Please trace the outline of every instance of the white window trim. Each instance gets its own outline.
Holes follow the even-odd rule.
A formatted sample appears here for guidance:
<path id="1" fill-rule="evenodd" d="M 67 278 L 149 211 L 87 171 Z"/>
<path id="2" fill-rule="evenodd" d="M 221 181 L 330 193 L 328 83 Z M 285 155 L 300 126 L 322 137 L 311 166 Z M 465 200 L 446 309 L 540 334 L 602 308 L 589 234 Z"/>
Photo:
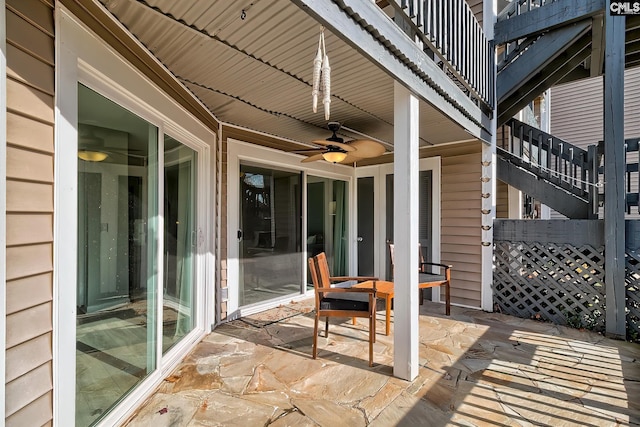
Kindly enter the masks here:
<path id="1" fill-rule="evenodd" d="M 6 13 L 5 0 L 0 0 L 0 260 L 4 260 L 0 264 L 0 341 L 2 344 L 0 347 L 0 378 L 5 379 L 6 329 L 6 261 L 6 217 L 6 139 L 7 135 L 6 118 L 6 24 Z M 0 405 L 0 427 L 4 426 L 5 421 L 5 404 Z M 4 380 L 0 389 L 0 402 L 5 402 L 5 385 Z"/>
<path id="2" fill-rule="evenodd" d="M 386 229 L 386 183 L 385 176 L 393 173 L 393 163 L 356 168 L 356 178 L 367 177 L 374 177 L 374 251 L 374 257 L 376 268 L 375 274 L 379 277 L 386 277 L 386 246 L 385 241 Z M 432 262 L 440 263 L 441 259 L 441 156 L 419 159 L 419 171 L 432 171 Z M 440 302 L 440 292 L 432 292 L 432 298 L 433 302 Z"/>
<path id="3" fill-rule="evenodd" d="M 76 302 L 77 208 L 77 84 L 83 83 L 149 122 L 186 145 L 198 150 L 198 176 L 200 180 L 198 188 L 198 202 L 199 228 L 202 233 L 202 246 L 198 248 L 197 263 L 199 279 L 196 295 L 201 302 L 196 311 L 196 328 L 180 343 L 163 356 L 158 352 L 158 369 L 150 375 L 117 407 L 101 421 L 99 425 L 115 425 L 121 423 L 153 390 L 210 328 L 214 315 L 215 269 L 214 247 L 213 198 L 216 183 L 211 181 L 211 168 L 215 158 L 216 135 L 152 83 L 91 32 L 58 2 L 56 8 L 56 72 L 55 147 L 54 244 L 54 424 L 65 424 L 75 418 L 75 381 L 68 380 L 75 377 Z M 117 75 L 117 82 L 108 77 Z"/>
<path id="4" fill-rule="evenodd" d="M 353 168 L 345 165 L 333 164 L 323 161 L 301 164 L 304 156 L 287 153 L 277 150 L 229 138 L 228 142 L 227 185 L 227 267 L 228 282 L 227 321 L 278 306 L 283 301 L 297 300 L 306 298 L 310 293 L 303 293 L 295 297 L 287 296 L 279 300 L 272 300 L 245 308 L 239 306 L 239 248 L 237 236 L 237 232 L 240 228 L 239 219 L 239 201 L 240 194 L 239 184 L 240 162 L 248 162 L 267 167 L 273 167 L 300 172 L 304 172 L 302 183 L 302 217 L 306 218 L 306 175 L 310 174 L 320 177 L 346 181 L 351 195 L 349 200 L 353 207 L 354 179 Z M 349 254 L 352 254 L 356 237 L 354 224 L 349 222 Z M 303 283 L 306 283 L 306 260 L 302 260 L 303 264 Z M 306 236 L 306 219 L 303 224 L 302 236 Z"/>

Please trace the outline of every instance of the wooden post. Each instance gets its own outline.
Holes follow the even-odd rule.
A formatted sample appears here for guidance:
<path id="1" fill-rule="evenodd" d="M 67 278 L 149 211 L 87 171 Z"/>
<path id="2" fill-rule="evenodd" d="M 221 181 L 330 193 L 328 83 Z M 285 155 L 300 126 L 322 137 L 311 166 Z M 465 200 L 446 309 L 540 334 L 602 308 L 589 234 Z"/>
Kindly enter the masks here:
<path id="1" fill-rule="evenodd" d="M 418 207 L 419 181 L 418 138 L 419 106 L 418 99 L 396 80 L 394 84 L 394 243 L 395 247 L 394 266 L 394 369 L 394 376 L 410 381 L 418 376 L 418 309 L 418 231 L 419 211 Z"/>
<path id="2" fill-rule="evenodd" d="M 626 334 L 625 297 L 625 192 L 624 103 L 625 25 L 625 16 L 612 16 L 610 11 L 605 11 L 605 64 L 604 85 L 604 128 L 605 190 L 604 213 L 606 249 L 605 254 L 606 318 L 606 332 L 609 337 L 624 338 Z"/>

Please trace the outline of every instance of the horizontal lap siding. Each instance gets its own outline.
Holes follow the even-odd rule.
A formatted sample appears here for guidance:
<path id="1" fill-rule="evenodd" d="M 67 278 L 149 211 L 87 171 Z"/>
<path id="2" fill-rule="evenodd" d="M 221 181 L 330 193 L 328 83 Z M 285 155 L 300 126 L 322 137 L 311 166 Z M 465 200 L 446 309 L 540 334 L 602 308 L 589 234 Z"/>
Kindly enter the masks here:
<path id="1" fill-rule="evenodd" d="M 7 64 L 7 236 L 6 343 L 6 425 L 46 425 L 52 422 L 52 327 L 53 306 L 52 297 L 53 241 L 54 121 L 54 32 L 53 5 L 51 1 L 31 0 L 6 0 Z"/>
<path id="2" fill-rule="evenodd" d="M 501 181 L 497 181 L 496 186 L 496 218 L 509 218 L 509 214 L 508 185 Z"/>
<path id="3" fill-rule="evenodd" d="M 603 139 L 603 77 L 597 77 L 569 83 L 552 88 L 550 109 L 551 113 L 551 133 L 556 136 L 582 148 L 596 144 Z M 625 69 L 624 92 L 625 96 L 624 105 L 624 138 L 635 138 L 640 137 L 640 85 L 640 68 Z M 637 189 L 637 174 L 632 174 L 632 188 Z M 628 161 L 637 161 L 637 153 L 629 153 Z M 552 211 L 552 219 L 565 217 L 560 214 Z M 637 217 L 637 208 L 632 208 L 633 217 Z M 577 99 L 580 99 L 579 105 L 575 104 Z"/>
<path id="4" fill-rule="evenodd" d="M 475 142 L 436 147 L 425 150 L 421 157 L 441 156 L 441 262 L 452 265 L 451 297 L 453 303 L 476 307 L 480 307 L 481 299 L 481 189 L 481 154 L 482 146 L 480 142 Z"/>

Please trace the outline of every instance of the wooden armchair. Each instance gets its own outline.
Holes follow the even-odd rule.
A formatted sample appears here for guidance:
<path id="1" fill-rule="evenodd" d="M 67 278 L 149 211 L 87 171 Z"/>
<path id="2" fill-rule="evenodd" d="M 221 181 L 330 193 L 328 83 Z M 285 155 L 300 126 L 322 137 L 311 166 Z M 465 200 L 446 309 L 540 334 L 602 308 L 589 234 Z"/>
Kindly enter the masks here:
<path id="1" fill-rule="evenodd" d="M 362 289 L 347 287 L 354 283 L 369 280 L 378 280 L 374 277 L 352 277 L 344 276 L 334 277 L 330 276 L 326 256 L 323 252 L 308 259 L 308 261 L 315 292 L 315 316 L 313 346 L 313 358 L 317 359 L 317 343 L 319 318 L 322 316 L 326 317 L 325 324 L 325 337 L 328 337 L 328 324 L 329 317 L 361 317 L 369 319 L 369 366 L 373 366 L 373 344 L 375 340 L 375 318 L 376 296 L 375 281 L 372 289 Z M 332 282 L 348 282 L 345 284 L 337 284 L 332 288 Z"/>
<path id="2" fill-rule="evenodd" d="M 423 299 L 422 290 L 427 288 L 444 286 L 445 290 L 445 309 L 446 315 L 450 315 L 450 291 L 451 269 L 453 266 L 439 263 L 426 262 L 422 254 L 421 245 L 418 243 L 419 257 L 419 282 L 418 286 L 420 291 L 420 304 L 423 305 Z M 394 243 L 389 243 L 390 256 L 392 267 L 394 266 Z M 433 267 L 437 267 L 440 269 L 440 273 L 434 273 L 431 271 Z"/>

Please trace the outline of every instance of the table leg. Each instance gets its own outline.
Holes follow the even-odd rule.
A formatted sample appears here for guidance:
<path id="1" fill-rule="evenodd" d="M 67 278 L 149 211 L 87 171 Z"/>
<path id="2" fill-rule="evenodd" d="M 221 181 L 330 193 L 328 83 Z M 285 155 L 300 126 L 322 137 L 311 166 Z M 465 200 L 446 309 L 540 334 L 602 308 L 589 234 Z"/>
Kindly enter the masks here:
<path id="1" fill-rule="evenodd" d="M 392 299 L 390 295 L 387 295 L 385 299 L 385 310 L 386 318 L 385 316 L 386 330 L 387 337 L 390 333 L 390 319 L 391 301 Z"/>

